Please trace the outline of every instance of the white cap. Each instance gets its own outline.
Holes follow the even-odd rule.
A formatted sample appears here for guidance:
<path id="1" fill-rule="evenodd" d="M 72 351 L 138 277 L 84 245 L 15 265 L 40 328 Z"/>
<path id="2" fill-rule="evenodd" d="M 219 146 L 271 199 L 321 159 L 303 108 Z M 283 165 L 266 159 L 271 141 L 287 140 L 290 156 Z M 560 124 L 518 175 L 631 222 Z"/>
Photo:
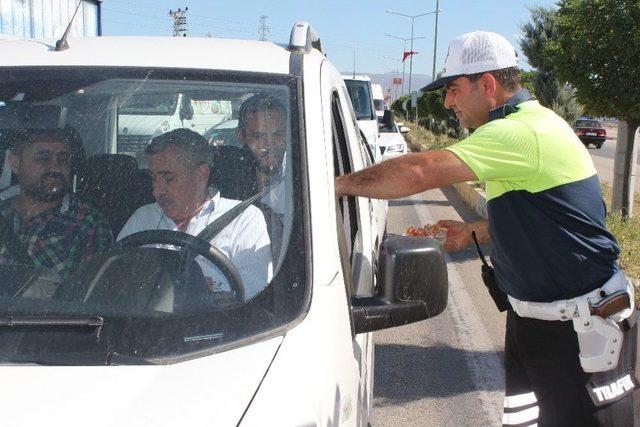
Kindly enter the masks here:
<path id="1" fill-rule="evenodd" d="M 496 33 L 483 31 L 476 31 L 461 35 L 450 42 L 445 64 L 445 68 L 441 78 L 422 88 L 423 91 L 430 91 L 441 88 L 451 81 L 461 76 L 518 66 L 518 58 L 515 48 L 502 36 Z"/>

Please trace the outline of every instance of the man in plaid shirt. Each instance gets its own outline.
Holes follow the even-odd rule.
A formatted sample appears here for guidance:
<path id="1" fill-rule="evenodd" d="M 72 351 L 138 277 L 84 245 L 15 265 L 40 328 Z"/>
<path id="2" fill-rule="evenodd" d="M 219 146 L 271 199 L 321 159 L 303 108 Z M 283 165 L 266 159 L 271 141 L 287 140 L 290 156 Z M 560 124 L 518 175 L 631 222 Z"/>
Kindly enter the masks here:
<path id="1" fill-rule="evenodd" d="M 40 131 L 30 131 L 10 143 L 8 159 L 10 167 L 19 184 L 19 194 L 0 202 L 0 226 L 3 230 L 4 239 L 0 244 L 0 264 L 22 263 L 29 262 L 35 265 L 55 269 L 64 280 L 84 261 L 109 248 L 114 243 L 109 224 L 99 212 L 69 194 L 72 171 L 72 165 L 77 158 L 82 143 L 76 131 L 69 127 L 63 129 Z"/>

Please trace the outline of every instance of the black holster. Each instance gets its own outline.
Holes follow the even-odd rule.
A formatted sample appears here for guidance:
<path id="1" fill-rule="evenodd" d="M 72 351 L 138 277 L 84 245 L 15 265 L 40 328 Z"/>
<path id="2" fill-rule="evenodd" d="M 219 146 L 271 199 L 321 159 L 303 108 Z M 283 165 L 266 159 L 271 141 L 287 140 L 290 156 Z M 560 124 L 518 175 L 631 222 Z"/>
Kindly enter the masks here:
<path id="1" fill-rule="evenodd" d="M 481 270 L 481 274 L 483 282 L 487 288 L 490 295 L 499 311 L 502 312 L 512 308 L 507 296 L 497 285 L 494 268 L 488 264 L 480 248 L 475 232 L 472 232 L 472 236 L 482 263 Z"/>

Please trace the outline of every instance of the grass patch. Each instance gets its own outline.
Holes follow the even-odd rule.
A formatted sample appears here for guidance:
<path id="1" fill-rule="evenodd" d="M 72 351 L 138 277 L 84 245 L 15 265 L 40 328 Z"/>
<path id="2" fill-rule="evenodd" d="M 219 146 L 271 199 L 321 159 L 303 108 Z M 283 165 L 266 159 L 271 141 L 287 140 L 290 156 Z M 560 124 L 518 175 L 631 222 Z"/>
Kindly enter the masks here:
<path id="1" fill-rule="evenodd" d="M 409 127 L 412 136 L 422 145 L 429 150 L 440 150 L 459 141 L 446 135 L 437 135 L 425 128 L 418 126 L 413 122 L 405 121 L 403 125 Z"/>
<path id="2" fill-rule="evenodd" d="M 620 256 L 620 264 L 630 277 L 640 278 L 640 216 L 640 194 L 635 194 L 634 201 L 633 212 L 637 216 L 624 220 L 619 213 L 610 213 L 607 218 L 607 226 L 619 242 L 621 251 Z M 602 183 L 603 196 L 609 210 L 611 205 L 612 188 L 606 183 Z"/>

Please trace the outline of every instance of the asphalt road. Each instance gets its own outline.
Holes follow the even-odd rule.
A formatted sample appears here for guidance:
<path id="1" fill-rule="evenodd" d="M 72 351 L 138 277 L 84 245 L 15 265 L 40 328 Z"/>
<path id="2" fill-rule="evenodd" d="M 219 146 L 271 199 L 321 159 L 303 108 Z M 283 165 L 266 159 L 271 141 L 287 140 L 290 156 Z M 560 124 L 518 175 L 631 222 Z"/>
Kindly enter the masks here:
<path id="1" fill-rule="evenodd" d="M 504 315 L 497 311 L 480 279 L 480 262 L 474 249 L 470 248 L 449 256 L 449 299 L 447 309 L 439 316 L 422 322 L 375 333 L 374 426 L 422 426 L 501 425 L 501 419 L 504 384 L 502 362 L 504 327 Z M 472 221 L 478 218 L 461 201 L 452 188 L 433 190 L 408 198 L 390 202 L 388 229 L 390 233 L 401 233 L 410 225 L 433 223 L 438 219 L 460 219 Z"/>

